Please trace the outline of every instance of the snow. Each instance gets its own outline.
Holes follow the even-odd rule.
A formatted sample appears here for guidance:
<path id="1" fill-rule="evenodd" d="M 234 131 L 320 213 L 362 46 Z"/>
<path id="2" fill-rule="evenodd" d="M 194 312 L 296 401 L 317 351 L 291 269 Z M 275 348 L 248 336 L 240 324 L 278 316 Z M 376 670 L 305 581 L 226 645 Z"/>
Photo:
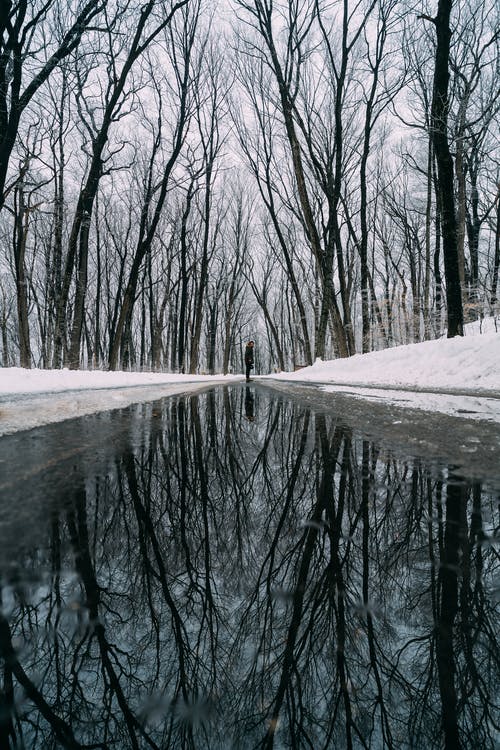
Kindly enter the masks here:
<path id="1" fill-rule="evenodd" d="M 317 360 L 314 365 L 293 373 L 289 372 L 254 378 L 254 382 L 271 383 L 275 380 L 296 384 L 315 385 L 328 392 L 340 392 L 368 400 L 384 401 L 423 410 L 500 423 L 500 332 L 494 319 L 467 327 L 465 337 L 428 341 L 330 361 Z M 228 384 L 244 380 L 242 375 L 220 376 L 91 371 L 49 370 L 14 368 L 0 368 L 0 435 L 78 416 L 122 407 L 180 393 L 192 392 L 217 384 Z"/>
<path id="2" fill-rule="evenodd" d="M 497 333 L 494 319 L 488 319 L 479 324 L 467 326 L 465 337 L 427 341 L 330 361 L 317 360 L 313 365 L 291 373 L 278 373 L 268 378 L 299 384 L 315 384 L 327 392 L 340 392 L 368 400 L 381 400 L 412 408 L 475 419 L 483 419 L 500 423 L 500 325 Z"/>
<path id="3" fill-rule="evenodd" d="M 76 391 L 91 389 L 121 388 L 141 386 L 161 386 L 184 383 L 196 383 L 204 386 L 212 382 L 229 381 L 236 376 L 217 376 L 173 374 L 144 372 L 140 373 L 134 372 L 88 371 L 63 369 L 59 370 L 50 370 L 14 368 L 0 369 L 0 397 L 10 394 L 20 394 Z"/>
<path id="4" fill-rule="evenodd" d="M 226 384 L 239 380 L 239 376 L 217 376 L 97 371 L 50 370 L 14 368 L 2 368 L 0 372 L 0 436 L 72 418 L 114 409 L 123 408 L 135 403 L 146 402 L 182 393 L 191 393 L 216 384 Z"/>
<path id="5" fill-rule="evenodd" d="M 442 339 L 407 345 L 347 358 L 328 361 L 317 360 L 311 367 L 304 368 L 294 373 L 281 373 L 271 377 L 293 381 L 365 386 L 402 387 L 412 389 L 439 389 L 488 394 L 493 391 L 500 391 L 500 333 L 491 333 L 463 338 Z"/>

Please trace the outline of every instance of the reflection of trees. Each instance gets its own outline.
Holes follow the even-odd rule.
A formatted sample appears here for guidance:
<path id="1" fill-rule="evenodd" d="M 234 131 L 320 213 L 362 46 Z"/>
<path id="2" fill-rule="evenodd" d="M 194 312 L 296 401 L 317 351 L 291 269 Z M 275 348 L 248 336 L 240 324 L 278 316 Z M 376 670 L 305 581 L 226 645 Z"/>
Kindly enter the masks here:
<path id="1" fill-rule="evenodd" d="M 493 498 L 476 483 L 470 487 L 417 462 L 400 462 L 326 417 L 255 390 L 253 423 L 246 418 L 248 394 L 237 388 L 145 406 L 129 435 L 128 446 L 103 473 L 92 477 L 82 464 L 69 479 L 71 490 L 50 516 L 48 542 L 24 563 L 41 574 L 21 585 L 4 573 L 0 627 L 2 675 L 0 698 L 0 747 L 212 748 L 449 747 L 494 747 L 495 728 L 494 681 L 498 668 L 494 609 L 490 589 L 495 567 Z"/>

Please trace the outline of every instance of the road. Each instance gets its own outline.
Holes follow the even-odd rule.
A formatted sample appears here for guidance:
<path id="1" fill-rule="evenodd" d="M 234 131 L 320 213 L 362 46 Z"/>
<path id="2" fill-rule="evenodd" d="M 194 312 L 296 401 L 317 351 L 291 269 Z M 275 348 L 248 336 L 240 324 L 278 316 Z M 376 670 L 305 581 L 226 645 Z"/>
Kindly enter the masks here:
<path id="1" fill-rule="evenodd" d="M 467 476 L 500 484 L 500 397 L 484 398 L 446 393 L 426 393 L 426 404 L 432 394 L 442 405 L 448 396 L 457 399 L 453 413 L 445 413 L 437 407 L 429 411 L 414 405 L 420 394 L 392 389 L 361 389 L 328 387 L 328 392 L 318 385 L 255 378 L 248 388 L 272 390 L 277 397 L 295 399 L 314 409 L 332 414 L 361 435 L 378 440 L 399 455 L 415 455 L 427 460 L 443 462 Z M 24 398 L 0 400 L 0 469 L 5 476 L 17 461 L 18 456 L 30 455 L 32 464 L 41 465 L 36 457 L 37 451 L 45 456 L 42 462 L 52 459 L 45 455 L 46 436 L 54 434 L 43 425 L 61 422 L 66 425 L 57 430 L 57 439 L 49 441 L 53 458 L 56 444 L 64 450 L 81 450 L 78 440 L 74 441 L 75 417 L 104 412 L 107 417 L 99 422 L 103 435 L 86 434 L 83 444 L 94 443 L 103 447 L 104 442 L 118 439 L 124 408 L 134 403 L 150 402 L 174 395 L 195 393 L 214 387 L 213 383 L 206 386 L 178 383 L 170 386 L 143 386 L 31 395 Z M 244 383 L 235 382 L 231 387 L 243 387 Z"/>
<path id="2" fill-rule="evenodd" d="M 475 398 L 468 393 L 468 398 L 474 398 L 477 410 L 476 415 L 468 413 L 459 414 L 461 404 L 467 403 L 461 395 L 455 408 L 456 413 L 448 414 L 438 410 L 430 411 L 410 406 L 413 393 L 406 391 L 398 393 L 395 389 L 375 389 L 370 393 L 353 392 L 352 388 L 333 388 L 328 383 L 328 391 L 310 383 L 294 383 L 275 380 L 267 380 L 259 382 L 259 387 L 266 387 L 278 392 L 285 398 L 298 399 L 312 408 L 335 415 L 355 431 L 388 447 L 398 455 L 414 455 L 428 461 L 443 462 L 455 468 L 457 473 L 471 478 L 491 482 L 500 488 L 500 420 L 500 398 L 485 399 L 479 396 Z M 387 396 L 390 391 L 396 392 L 402 401 L 388 400 Z M 441 392 L 435 396 L 443 399 L 449 396 L 456 398 L 458 394 Z M 495 418 L 481 418 L 481 408 L 486 416 Z"/>

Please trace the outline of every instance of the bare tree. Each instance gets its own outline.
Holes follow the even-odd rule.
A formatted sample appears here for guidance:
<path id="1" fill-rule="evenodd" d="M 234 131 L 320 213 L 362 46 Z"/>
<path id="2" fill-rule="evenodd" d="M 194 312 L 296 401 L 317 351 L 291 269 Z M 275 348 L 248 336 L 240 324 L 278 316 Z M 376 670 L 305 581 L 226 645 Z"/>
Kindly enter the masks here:
<path id="1" fill-rule="evenodd" d="M 79 45 L 83 35 L 91 23 L 102 12 L 107 0 L 90 0 L 85 3 L 72 22 L 64 29 L 65 3 L 54 0 L 35 1 L 21 0 L 13 4 L 7 1 L 0 4 L 0 210 L 4 204 L 6 196 L 6 183 L 10 159 L 16 140 L 22 114 L 33 98 L 62 60 L 70 55 Z M 61 28 L 58 40 L 44 60 L 39 51 L 47 49 L 40 42 L 45 23 L 52 23 L 55 29 Z M 69 7 L 70 16 L 77 11 Z"/>
<path id="2" fill-rule="evenodd" d="M 69 352 L 69 366 L 74 369 L 78 368 L 80 361 L 80 350 L 87 284 L 89 236 L 93 207 L 100 179 L 104 170 L 103 152 L 109 138 L 109 132 L 112 125 L 121 115 L 124 104 L 123 98 L 125 85 L 135 63 L 143 54 L 164 29 L 168 28 L 177 12 L 187 4 L 190 0 L 180 0 L 164 12 L 164 17 L 150 28 L 148 24 L 157 9 L 157 0 L 150 0 L 142 8 L 121 70 L 117 64 L 120 52 L 113 49 L 113 42 L 110 37 L 110 55 L 108 63 L 111 73 L 107 90 L 105 94 L 102 120 L 96 132 L 91 132 L 91 159 L 88 174 L 78 200 L 70 238 L 65 270 L 63 291 L 58 308 L 58 318 L 56 329 L 61 340 L 70 280 L 78 244 L 78 260 L 76 278 L 76 289 L 73 307 L 73 319 Z M 91 123 L 93 116 L 89 112 Z M 116 18 L 111 23 L 117 23 Z"/>
<path id="3" fill-rule="evenodd" d="M 228 83 L 223 74 L 225 61 L 219 43 L 219 47 L 212 46 L 208 49 L 203 67 L 208 69 L 207 79 L 196 91 L 196 117 L 203 159 L 204 175 L 204 193 L 202 213 L 203 229 L 203 236 L 201 248 L 201 256 L 197 278 L 193 327 L 190 356 L 189 373 L 195 373 L 199 365 L 202 326 L 205 309 L 205 299 L 209 276 L 209 264 L 215 250 L 222 217 L 219 210 L 212 225 L 214 182 L 217 176 L 217 162 L 226 139 L 222 124 L 225 120 Z"/>
<path id="4" fill-rule="evenodd" d="M 178 100 L 175 124 L 172 129 L 171 151 L 165 163 L 159 184 L 154 184 L 150 178 L 141 213 L 138 240 L 116 327 L 114 338 L 110 349 L 109 366 L 112 370 L 117 368 L 121 345 L 126 344 L 122 337 L 130 331 L 135 295 L 141 266 L 152 246 L 166 199 L 172 173 L 182 148 L 192 113 L 191 89 L 199 74 L 192 59 L 201 9 L 199 0 L 187 4 L 184 0 L 178 20 L 178 25 L 170 23 L 174 15 L 169 15 L 169 33 L 171 62 Z M 156 195 L 154 207 L 151 207 L 152 197 Z"/>
<path id="5" fill-rule="evenodd" d="M 440 217 L 441 217 L 446 288 L 448 327 L 448 338 L 463 334 L 463 311 L 458 256 L 457 224 L 456 220 L 454 190 L 454 170 L 448 135 L 448 117 L 449 105 L 448 96 L 449 74 L 450 42 L 451 37 L 450 18 L 452 7 L 452 0 L 439 0 L 436 18 L 425 17 L 435 25 L 437 39 L 435 60 L 433 93 L 431 109 L 431 135 L 437 162 Z"/>
<path id="6" fill-rule="evenodd" d="M 297 107 L 297 100 L 303 64 L 308 54 L 307 47 L 312 24 L 316 16 L 316 3 L 312 1 L 305 4 L 287 3 L 282 15 L 269 0 L 256 0 L 252 3 L 239 0 L 237 4 L 247 13 L 249 26 L 257 36 L 255 40 L 245 40 L 244 48 L 248 57 L 262 59 L 261 43 L 265 48 L 264 57 L 269 60 L 269 66 L 277 86 L 279 103 L 291 156 L 294 176 L 305 233 L 313 255 L 317 263 L 322 285 L 325 313 L 322 317 L 317 335 L 316 356 L 324 356 L 328 319 L 331 315 L 335 336 L 335 343 L 339 356 L 344 357 L 354 353 L 352 328 L 349 308 L 344 295 L 343 321 L 337 302 L 333 271 L 334 236 L 328 237 L 326 243 L 322 243 L 321 234 L 316 221 L 311 193 L 306 172 L 306 158 L 310 157 L 315 167 L 322 171 L 319 160 L 314 159 L 310 143 L 306 137 L 306 156 L 300 142 L 299 133 L 310 133 L 307 124 L 303 122 Z M 275 33 L 278 15 L 285 20 L 282 32 L 286 35 L 281 58 Z M 337 257 L 339 264 L 339 274 L 341 287 L 344 279 L 343 258 L 337 243 Z M 332 187 L 331 196 L 335 203 L 335 190 L 332 182 L 333 176 L 326 174 L 325 178 Z M 331 220 L 335 222 L 336 214 L 329 213 Z"/>

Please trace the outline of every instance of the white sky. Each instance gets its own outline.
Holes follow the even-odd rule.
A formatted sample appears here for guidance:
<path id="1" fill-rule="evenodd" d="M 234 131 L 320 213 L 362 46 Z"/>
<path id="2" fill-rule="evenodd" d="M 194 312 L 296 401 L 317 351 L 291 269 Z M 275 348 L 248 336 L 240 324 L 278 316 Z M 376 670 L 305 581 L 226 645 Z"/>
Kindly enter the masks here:
<path id="1" fill-rule="evenodd" d="M 268 378 L 295 383 L 316 384 L 328 391 L 343 391 L 362 399 L 382 400 L 404 406 L 476 419 L 500 422 L 500 322 L 490 319 L 482 323 L 482 334 L 476 325 L 467 327 L 467 336 L 407 345 L 333 361 L 318 361 L 311 367 L 296 372 L 255 378 L 254 382 L 268 382 Z M 0 368 L 0 435 L 92 413 L 125 407 L 133 403 L 152 401 L 165 396 L 194 391 L 216 384 L 228 384 L 241 381 L 243 376 L 196 376 L 155 373 L 141 373 Z"/>

